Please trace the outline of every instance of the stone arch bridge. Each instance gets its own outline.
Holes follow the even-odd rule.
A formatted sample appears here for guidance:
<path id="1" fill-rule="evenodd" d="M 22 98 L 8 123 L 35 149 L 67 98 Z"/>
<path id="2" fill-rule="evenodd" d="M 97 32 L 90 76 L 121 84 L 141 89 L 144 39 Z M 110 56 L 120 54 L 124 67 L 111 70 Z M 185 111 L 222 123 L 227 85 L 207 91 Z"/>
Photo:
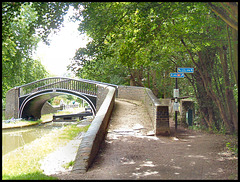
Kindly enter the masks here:
<path id="1" fill-rule="evenodd" d="M 50 99 L 59 95 L 66 94 L 73 95 L 79 97 L 84 100 L 88 103 L 92 110 L 95 116 L 100 103 L 103 99 L 100 92 L 98 93 L 101 89 L 98 89 L 99 84 L 104 85 L 110 85 L 117 88 L 118 86 L 90 80 L 82 79 L 77 79 L 58 77 L 49 78 L 43 79 L 30 83 L 20 86 L 14 88 L 8 91 L 6 97 L 6 118 L 12 118 L 10 117 L 19 118 L 23 118 L 25 119 L 31 117 L 37 119 L 41 118 L 41 110 L 46 101 Z"/>

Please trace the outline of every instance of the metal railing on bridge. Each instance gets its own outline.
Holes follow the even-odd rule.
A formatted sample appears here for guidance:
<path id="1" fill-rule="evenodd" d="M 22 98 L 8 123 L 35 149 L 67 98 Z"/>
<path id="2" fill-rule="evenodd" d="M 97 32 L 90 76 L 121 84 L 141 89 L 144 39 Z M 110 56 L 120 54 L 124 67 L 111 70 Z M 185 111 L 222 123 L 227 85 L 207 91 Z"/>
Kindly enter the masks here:
<path id="1" fill-rule="evenodd" d="M 96 82 L 89 80 L 79 79 L 75 79 L 59 77 L 51 77 L 53 78 L 49 78 L 43 79 L 20 86 L 19 85 L 20 93 L 19 97 L 26 95 L 39 91 L 49 89 L 62 89 L 71 90 L 87 94 L 96 96 L 97 92 L 97 87 Z"/>
<path id="2" fill-rule="evenodd" d="M 20 91 L 19 97 L 20 97 L 39 91 L 49 89 L 62 89 L 71 90 L 83 93 L 90 95 L 96 96 L 97 94 L 97 84 L 102 84 L 112 86 L 116 88 L 116 90 L 118 86 L 117 85 L 100 82 L 91 80 L 83 79 L 77 79 L 61 77 L 50 77 L 52 78 L 47 78 L 43 79 L 33 82 L 17 87 L 21 90 Z"/>

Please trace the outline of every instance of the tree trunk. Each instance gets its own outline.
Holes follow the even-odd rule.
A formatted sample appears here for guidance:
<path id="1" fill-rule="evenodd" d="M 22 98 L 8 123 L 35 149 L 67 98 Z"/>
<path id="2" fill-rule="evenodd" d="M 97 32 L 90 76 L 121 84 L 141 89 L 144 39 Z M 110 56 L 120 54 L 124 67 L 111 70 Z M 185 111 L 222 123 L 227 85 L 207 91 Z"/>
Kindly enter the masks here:
<path id="1" fill-rule="evenodd" d="M 230 39 L 230 35 L 228 25 L 227 26 L 227 36 L 229 49 L 230 59 L 230 65 L 231 71 L 234 79 L 235 85 L 236 83 L 238 87 L 238 51 L 237 38 L 236 40 L 237 36 L 237 32 L 234 30 L 232 30 L 233 45 L 233 49 L 232 46 L 232 44 Z"/>
<path id="2" fill-rule="evenodd" d="M 131 73 L 130 78 L 130 86 L 135 86 L 136 84 L 135 83 L 135 79 L 132 75 Z"/>
<path id="3" fill-rule="evenodd" d="M 234 129 L 237 133 L 238 131 L 238 118 L 237 111 L 236 102 L 234 98 L 233 91 L 231 88 L 231 86 L 228 73 L 227 55 L 226 51 L 223 46 L 222 46 L 219 51 L 221 63 L 222 65 L 223 75 L 225 87 L 225 97 L 227 102 L 226 103 L 227 108 L 229 116 L 228 114 L 228 116 L 230 121 L 228 122 L 232 122 L 234 126 Z"/>
<path id="4" fill-rule="evenodd" d="M 208 128 L 211 129 L 212 129 L 213 124 L 212 121 L 209 116 L 209 109 L 212 105 L 212 100 L 207 94 L 205 88 L 204 88 L 202 79 L 197 69 L 196 71 L 195 69 L 196 89 L 194 89 L 195 93 L 199 106 L 199 110 L 201 115 L 206 123 Z"/>
<path id="5" fill-rule="evenodd" d="M 238 31 L 237 31 L 233 29 L 232 28 L 233 42 L 233 64 L 234 72 L 233 74 L 235 75 L 237 87 L 238 87 Z"/>
<path id="6" fill-rule="evenodd" d="M 156 70 L 152 69 L 151 75 L 152 77 L 152 88 L 153 86 L 152 90 L 153 94 L 157 97 L 158 97 L 158 93 L 159 91 L 157 87 L 156 78 Z"/>
<path id="7" fill-rule="evenodd" d="M 135 69 L 131 69 L 130 72 L 130 86 L 139 86 L 144 87 L 143 82 L 142 84 L 143 72 L 142 70 Z"/>
<path id="8" fill-rule="evenodd" d="M 212 86 L 211 77 L 209 73 L 212 71 L 206 68 L 211 68 L 211 66 L 210 64 L 214 62 L 210 62 L 215 58 L 215 52 L 213 52 L 213 54 L 208 51 L 209 48 L 204 48 L 206 49 L 199 52 L 198 51 L 199 63 L 198 63 L 195 61 L 191 52 L 187 47 L 187 46 L 183 40 L 182 38 L 181 41 L 186 48 L 193 62 L 199 69 L 199 71 L 203 84 L 208 96 L 210 96 L 213 101 L 217 106 L 219 110 L 221 117 L 223 121 L 226 125 L 228 130 L 232 133 L 234 132 L 234 127 L 232 123 L 232 121 L 230 121 L 226 114 L 226 110 L 225 110 L 223 105 L 227 103 L 222 103 L 221 101 L 214 91 Z"/>
<path id="9" fill-rule="evenodd" d="M 150 88 L 150 72 L 148 68 L 147 78 L 148 88 Z"/>
<path id="10" fill-rule="evenodd" d="M 220 112 L 221 117 L 229 130 L 232 134 L 234 131 L 234 126 L 232 124 L 231 120 L 227 117 L 228 115 L 223 105 L 227 103 L 222 103 L 219 98 L 215 93 L 212 87 L 211 78 L 206 67 L 207 61 L 210 61 L 205 58 L 208 57 L 213 58 L 206 52 L 202 53 L 204 52 L 200 52 L 202 51 L 198 52 L 199 59 L 202 64 L 203 68 L 202 72 L 201 70 L 200 72 L 203 79 L 204 85 L 206 90 L 208 94 L 216 104 Z"/>

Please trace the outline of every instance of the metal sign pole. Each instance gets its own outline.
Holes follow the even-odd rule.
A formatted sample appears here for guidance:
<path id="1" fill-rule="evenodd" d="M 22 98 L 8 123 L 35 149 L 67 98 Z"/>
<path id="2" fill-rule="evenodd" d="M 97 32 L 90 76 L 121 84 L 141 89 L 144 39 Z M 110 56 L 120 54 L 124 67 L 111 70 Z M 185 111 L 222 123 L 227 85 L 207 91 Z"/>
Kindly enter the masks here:
<path id="1" fill-rule="evenodd" d="M 175 132 L 177 132 L 177 111 L 175 111 Z M 176 78 L 175 81 L 175 89 L 178 89 L 178 85 L 177 80 L 179 78 Z M 175 97 L 175 101 L 177 104 L 177 97 Z M 177 71 L 177 66 L 176 68 L 176 73 Z"/>
<path id="2" fill-rule="evenodd" d="M 177 79 L 180 78 L 184 78 L 184 73 L 194 73 L 194 68 L 177 68 L 177 65 L 176 68 L 176 73 L 170 73 L 170 77 L 173 78 L 175 78 L 175 87 L 173 95 L 174 95 L 173 97 L 175 101 L 174 102 L 173 109 L 174 107 L 175 115 L 175 132 L 177 132 L 177 115 L 179 103 L 178 104 L 179 93 Z"/>

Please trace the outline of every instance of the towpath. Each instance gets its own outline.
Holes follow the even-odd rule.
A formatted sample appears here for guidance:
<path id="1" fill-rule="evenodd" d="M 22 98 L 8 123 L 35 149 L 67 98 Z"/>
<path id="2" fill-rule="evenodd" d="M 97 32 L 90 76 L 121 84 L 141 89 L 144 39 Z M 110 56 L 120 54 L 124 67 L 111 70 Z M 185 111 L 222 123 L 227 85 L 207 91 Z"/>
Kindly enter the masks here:
<path id="1" fill-rule="evenodd" d="M 110 122 L 107 135 L 93 164 L 86 173 L 78 174 L 67 172 L 54 175 L 61 179 L 68 180 L 75 179 L 79 180 L 90 179 L 154 179 L 158 180 L 167 179 L 219 179 L 238 179 L 238 158 L 226 149 L 226 143 L 236 139 L 231 136 L 217 135 L 208 133 L 190 130 L 178 127 L 178 132 L 174 133 L 173 121 L 170 122 L 171 130 L 171 136 L 151 136 L 152 127 L 150 123 L 149 117 L 142 103 L 137 101 L 129 100 L 123 100 L 117 99 L 116 104 Z"/>

